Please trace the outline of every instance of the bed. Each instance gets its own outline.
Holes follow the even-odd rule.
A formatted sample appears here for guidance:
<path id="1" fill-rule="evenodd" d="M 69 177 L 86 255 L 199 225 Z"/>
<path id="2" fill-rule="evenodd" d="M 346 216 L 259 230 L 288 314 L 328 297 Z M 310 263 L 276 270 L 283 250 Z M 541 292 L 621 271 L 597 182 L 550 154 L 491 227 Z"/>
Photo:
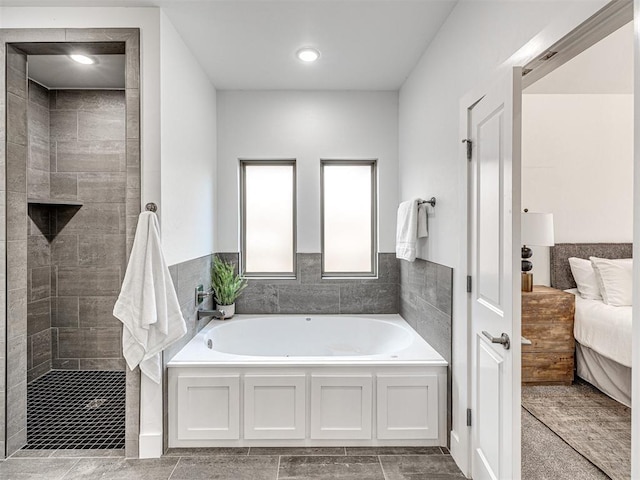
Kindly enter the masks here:
<path id="1" fill-rule="evenodd" d="M 576 295 L 576 307 L 574 325 L 574 336 L 576 340 L 576 374 L 625 406 L 631 406 L 631 306 L 610 306 L 599 300 L 585 300 L 577 293 L 576 284 L 572 274 L 568 259 L 572 257 L 587 259 L 591 256 L 611 259 L 632 258 L 632 244 L 585 244 L 557 244 L 551 248 L 551 286 L 558 289 L 570 291 Z"/>

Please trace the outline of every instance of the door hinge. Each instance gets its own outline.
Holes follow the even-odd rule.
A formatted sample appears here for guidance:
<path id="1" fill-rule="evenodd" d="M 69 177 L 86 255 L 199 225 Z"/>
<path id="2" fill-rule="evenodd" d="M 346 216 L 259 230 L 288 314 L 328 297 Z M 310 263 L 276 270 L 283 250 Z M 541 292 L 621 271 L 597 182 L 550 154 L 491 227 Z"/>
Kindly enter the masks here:
<path id="1" fill-rule="evenodd" d="M 472 413 L 471 409 L 467 409 L 466 413 L 467 419 L 467 426 L 472 426 Z"/>
<path id="2" fill-rule="evenodd" d="M 464 139 L 463 138 L 462 143 L 466 143 L 466 155 L 468 160 L 471 160 L 472 158 L 472 146 L 473 144 L 471 139 Z"/>
<path id="3" fill-rule="evenodd" d="M 467 277 L 466 285 L 466 289 L 467 293 L 471 293 L 472 291 L 472 278 L 469 274 Z"/>

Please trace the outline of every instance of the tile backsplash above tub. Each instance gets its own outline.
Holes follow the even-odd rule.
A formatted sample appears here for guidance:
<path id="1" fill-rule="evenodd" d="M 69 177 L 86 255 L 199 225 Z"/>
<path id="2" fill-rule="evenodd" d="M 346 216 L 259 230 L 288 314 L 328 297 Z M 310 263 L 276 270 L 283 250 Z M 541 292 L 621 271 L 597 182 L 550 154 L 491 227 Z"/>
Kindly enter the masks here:
<path id="1" fill-rule="evenodd" d="M 393 253 L 380 253 L 378 257 L 379 263 L 378 278 L 346 279 L 321 279 L 321 253 L 297 253 L 297 272 L 296 279 L 249 279 L 248 285 L 236 302 L 236 314 L 273 314 L 277 313 L 288 314 L 304 313 L 325 314 L 370 314 L 398 313 L 399 264 Z M 239 253 L 219 253 L 220 258 L 238 265 Z"/>

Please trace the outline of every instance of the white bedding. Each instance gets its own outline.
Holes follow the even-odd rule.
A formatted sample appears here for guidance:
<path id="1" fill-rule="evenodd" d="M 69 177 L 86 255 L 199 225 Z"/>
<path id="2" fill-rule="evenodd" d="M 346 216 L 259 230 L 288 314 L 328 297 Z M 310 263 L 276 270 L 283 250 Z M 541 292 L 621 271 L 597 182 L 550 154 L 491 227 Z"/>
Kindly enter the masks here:
<path id="1" fill-rule="evenodd" d="M 569 291 L 576 295 L 574 330 L 574 336 L 577 342 L 595 351 L 601 355 L 628 367 L 632 367 L 632 306 L 612 306 L 598 300 L 589 300 L 581 298 L 575 289 Z"/>

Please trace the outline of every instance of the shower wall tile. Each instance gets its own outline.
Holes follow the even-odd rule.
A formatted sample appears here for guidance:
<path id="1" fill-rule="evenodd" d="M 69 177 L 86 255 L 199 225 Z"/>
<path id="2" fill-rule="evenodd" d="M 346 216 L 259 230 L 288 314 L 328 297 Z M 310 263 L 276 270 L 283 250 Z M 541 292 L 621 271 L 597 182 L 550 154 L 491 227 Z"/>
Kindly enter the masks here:
<path id="1" fill-rule="evenodd" d="M 122 371 L 127 368 L 126 363 L 124 358 L 116 358 L 118 359 L 110 358 L 81 358 L 79 361 L 79 370 L 118 370 Z"/>
<path id="2" fill-rule="evenodd" d="M 32 268 L 29 275 L 30 279 L 29 282 L 30 294 L 28 297 L 29 302 L 36 302 L 44 299 L 45 300 L 49 299 L 51 295 L 51 266 L 46 266 L 44 267 Z"/>
<path id="3" fill-rule="evenodd" d="M 126 239 L 124 234 L 111 235 L 108 234 L 104 235 L 89 235 L 79 236 L 78 241 L 78 265 L 83 266 L 101 266 L 120 265 L 125 268 L 124 262 L 126 243 Z"/>
<path id="4" fill-rule="evenodd" d="M 106 111 L 94 112 L 78 110 L 78 122 L 77 139 L 80 141 L 104 141 L 115 140 L 117 141 L 125 139 L 125 124 L 123 121 L 124 107 L 121 112 L 115 111 L 116 112 Z"/>
<path id="5" fill-rule="evenodd" d="M 48 136 L 48 130 L 46 139 L 37 135 L 30 136 L 29 153 L 29 164 L 30 168 L 40 170 L 49 173 L 50 167 L 50 142 Z M 47 127 L 48 129 L 48 122 Z"/>
<path id="6" fill-rule="evenodd" d="M 27 369 L 27 382 L 28 383 L 38 378 L 52 370 L 52 361 L 50 356 L 46 361 L 38 365 L 33 366 Z"/>
<path id="7" fill-rule="evenodd" d="M 7 241 L 15 241 L 26 242 L 27 228 L 27 211 L 26 194 L 7 191 L 7 217 L 6 221 L 7 235 Z"/>
<path id="8" fill-rule="evenodd" d="M 7 168 L 13 173 L 7 177 L 6 189 L 11 192 L 26 193 L 27 185 L 27 172 L 26 168 L 27 150 L 26 146 L 16 144 L 12 143 L 8 143 L 6 149 L 6 156 Z"/>
<path id="9" fill-rule="evenodd" d="M 51 323 L 53 327 L 70 327 L 79 328 L 79 297 L 75 296 L 65 297 L 57 296 L 52 299 L 52 316 Z"/>
<path id="10" fill-rule="evenodd" d="M 51 299 L 48 297 L 42 300 L 31 302 L 28 304 L 27 323 L 27 333 L 30 338 L 35 334 L 45 331 L 48 331 L 51 327 Z"/>
<path id="11" fill-rule="evenodd" d="M 83 358 L 121 358 L 121 330 L 118 328 L 80 328 L 76 329 L 64 328 L 58 328 L 58 358 L 80 359 Z"/>
<path id="12" fill-rule="evenodd" d="M 12 280 L 11 289 L 27 288 L 28 274 L 27 262 L 28 252 L 28 247 L 27 242 L 14 240 L 7 243 L 11 253 L 7 258 L 7 275 Z"/>
<path id="13" fill-rule="evenodd" d="M 55 199 L 76 200 L 78 195 L 78 175 L 75 173 L 50 173 L 50 183 L 51 197 Z"/>
<path id="14" fill-rule="evenodd" d="M 7 142 L 27 146 L 27 100 L 12 93 L 7 93 Z"/>
<path id="15" fill-rule="evenodd" d="M 126 148 L 123 141 L 92 141 L 58 140 L 56 143 L 56 172 L 118 172 L 123 170 L 126 165 Z"/>
<path id="16" fill-rule="evenodd" d="M 78 209 L 70 208 L 58 209 L 56 217 L 57 230 L 66 235 L 71 234 L 112 234 L 125 233 L 125 208 L 124 204 L 112 203 L 88 203 Z"/>
<path id="17" fill-rule="evenodd" d="M 28 100 L 36 105 L 46 108 L 48 111 L 50 108 L 50 94 L 48 89 L 37 83 L 29 80 Z M 47 123 L 47 129 L 48 127 L 48 121 Z"/>
<path id="18" fill-rule="evenodd" d="M 63 296 L 70 296 L 74 295 L 83 296 L 94 296 L 98 295 L 117 296 L 120 291 L 120 277 L 121 271 L 120 267 L 115 266 L 103 267 L 61 267 L 58 267 L 58 282 L 57 287 L 58 295 Z"/>
<path id="19" fill-rule="evenodd" d="M 27 336 L 25 334 L 12 338 L 7 345 L 7 369 L 6 373 L 7 385 L 9 389 L 14 388 L 26 381 L 27 346 Z"/>
<path id="20" fill-rule="evenodd" d="M 79 201 L 85 202 L 122 203 L 126 202 L 127 173 L 124 172 L 112 173 L 99 172 L 101 173 L 79 173 L 77 176 L 77 197 Z"/>
<path id="21" fill-rule="evenodd" d="M 52 321 L 57 328 L 53 351 L 54 365 L 60 368 L 120 368 L 124 365 L 120 347 L 122 326 L 111 314 L 119 291 L 126 264 L 127 235 L 126 226 L 128 171 L 126 167 L 126 119 L 124 91 L 71 90 L 56 90 L 51 99 L 51 138 L 52 152 L 51 193 L 55 198 L 76 199 L 84 203 L 80 209 L 58 209 L 55 219 L 56 235 L 52 242 L 52 260 L 56 267 L 57 292 L 59 296 Z M 72 344 L 82 338 L 86 347 L 79 348 Z M 139 164 L 131 173 L 139 172 Z M 135 192 L 139 205 L 139 191 Z"/>
<path id="22" fill-rule="evenodd" d="M 120 328 L 121 322 L 112 315 L 117 296 L 97 296 L 95 297 L 85 296 L 79 298 L 78 315 L 80 327 L 107 327 Z"/>
<path id="23" fill-rule="evenodd" d="M 122 91 L 112 90 L 55 90 L 53 109 L 60 110 L 91 111 L 98 110 L 100 113 L 110 111 L 118 112 L 124 115 L 125 107 L 124 96 Z"/>
<path id="24" fill-rule="evenodd" d="M 50 114 L 50 140 L 58 142 L 63 141 L 69 141 L 69 142 L 77 140 L 78 122 L 78 114 L 74 111 L 59 111 L 51 109 Z M 60 148 L 59 143 L 56 147 Z M 58 155 L 60 152 L 58 149 Z"/>
<path id="25" fill-rule="evenodd" d="M 48 328 L 32 336 L 31 341 L 32 360 L 33 368 L 40 366 L 44 363 L 51 363 L 51 329 Z"/>
<path id="26" fill-rule="evenodd" d="M 8 321 L 6 333 L 6 337 L 9 344 L 17 338 L 27 334 L 27 288 L 22 289 L 8 290 L 6 299 L 7 307 L 7 317 Z"/>
<path id="27" fill-rule="evenodd" d="M 51 244 L 51 255 L 52 261 L 57 267 L 66 266 L 76 266 L 79 264 L 78 243 L 78 235 L 57 234 Z"/>
<path id="28" fill-rule="evenodd" d="M 12 54 L 10 53 L 8 57 L 8 61 L 6 73 L 6 82 L 7 92 L 11 93 L 21 98 L 26 98 L 27 92 L 27 87 L 25 79 L 25 68 L 26 63 L 23 56 L 18 54 Z"/>

